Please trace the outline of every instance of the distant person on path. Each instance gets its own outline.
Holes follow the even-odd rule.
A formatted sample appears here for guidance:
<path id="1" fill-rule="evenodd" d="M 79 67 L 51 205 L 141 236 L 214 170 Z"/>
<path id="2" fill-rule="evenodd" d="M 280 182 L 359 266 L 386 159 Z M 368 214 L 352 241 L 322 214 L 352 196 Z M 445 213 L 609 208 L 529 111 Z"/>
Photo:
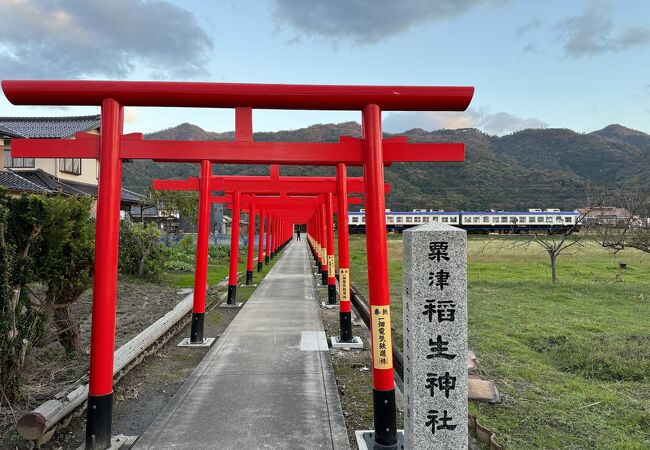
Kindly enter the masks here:
<path id="1" fill-rule="evenodd" d="M 301 232 L 299 228 L 297 230 L 297 241 L 300 241 L 301 239 Z"/>

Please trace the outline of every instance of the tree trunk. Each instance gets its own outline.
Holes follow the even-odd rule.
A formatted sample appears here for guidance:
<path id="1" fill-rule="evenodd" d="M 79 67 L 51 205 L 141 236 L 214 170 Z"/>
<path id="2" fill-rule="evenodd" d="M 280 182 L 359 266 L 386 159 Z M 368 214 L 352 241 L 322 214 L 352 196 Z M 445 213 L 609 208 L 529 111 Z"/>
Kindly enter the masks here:
<path id="1" fill-rule="evenodd" d="M 78 356 L 82 356 L 84 353 L 83 347 L 80 338 L 80 329 L 79 324 L 75 322 L 70 313 L 69 304 L 57 304 L 54 308 L 54 324 L 57 329 L 58 338 L 60 343 L 66 351 L 76 354 Z"/>
<path id="2" fill-rule="evenodd" d="M 138 276 L 141 277 L 144 275 L 145 263 L 146 259 L 146 255 L 143 255 L 138 264 Z"/>
<path id="3" fill-rule="evenodd" d="M 553 252 L 552 252 L 548 254 L 550 254 L 551 261 L 552 279 L 552 284 L 555 285 L 557 280 L 556 267 L 556 261 L 557 255 Z"/>

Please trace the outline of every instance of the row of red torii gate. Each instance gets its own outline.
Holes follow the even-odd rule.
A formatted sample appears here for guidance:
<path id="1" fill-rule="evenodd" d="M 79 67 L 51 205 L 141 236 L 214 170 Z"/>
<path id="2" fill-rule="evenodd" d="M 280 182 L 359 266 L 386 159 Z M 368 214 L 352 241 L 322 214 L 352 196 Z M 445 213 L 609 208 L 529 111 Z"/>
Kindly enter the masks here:
<path id="1" fill-rule="evenodd" d="M 351 340 L 349 289 L 350 280 L 347 241 L 347 204 L 360 202 L 358 197 L 347 199 L 350 193 L 363 194 L 365 209 L 369 299 L 370 306 L 390 307 L 386 236 L 384 167 L 395 162 L 443 162 L 464 160 L 464 145 L 457 143 L 409 143 L 405 137 L 382 139 L 381 111 L 462 111 L 468 107 L 474 92 L 473 87 L 287 85 L 162 82 L 56 81 L 4 81 L 1 86 L 9 101 L 16 105 L 101 106 L 101 136 L 79 133 L 72 141 L 14 139 L 12 146 L 13 157 L 95 158 L 99 160 L 100 171 L 98 193 L 88 404 L 86 426 L 86 449 L 104 449 L 110 447 L 113 397 L 113 365 L 122 161 L 126 159 L 150 159 L 160 162 L 188 162 L 201 164 L 200 177 L 183 180 L 155 180 L 155 189 L 197 190 L 199 194 L 199 218 L 193 311 L 190 342 L 203 342 L 210 201 L 225 202 L 233 211 L 233 222 L 228 293 L 228 304 L 236 303 L 239 213 L 241 209 L 261 218 L 257 260 L 258 268 L 290 239 L 295 224 L 306 224 L 310 244 L 317 257 L 323 283 L 328 285 L 328 301 L 337 303 L 333 216 L 336 211 L 338 223 L 338 260 L 340 283 L 341 340 Z M 235 108 L 236 128 L 235 141 L 186 141 L 144 140 L 142 134 L 123 134 L 124 106 L 170 107 Z M 252 109 L 323 110 L 355 110 L 361 112 L 362 138 L 341 137 L 338 143 L 258 142 L 253 141 Z M 379 360 L 373 357 L 373 396 L 375 443 L 380 448 L 395 448 L 397 444 L 395 391 L 391 358 Z M 268 177 L 212 176 L 213 163 L 242 164 L 268 164 L 271 168 Z M 281 177 L 277 165 L 336 166 L 336 177 Z M 254 263 L 253 247 L 254 219 L 250 219 L 246 282 L 252 283 Z M 363 178 L 347 178 L 346 166 L 362 166 Z M 373 356 L 376 344 L 374 335 L 371 340 Z M 223 196 L 211 196 L 211 192 L 223 192 Z"/>

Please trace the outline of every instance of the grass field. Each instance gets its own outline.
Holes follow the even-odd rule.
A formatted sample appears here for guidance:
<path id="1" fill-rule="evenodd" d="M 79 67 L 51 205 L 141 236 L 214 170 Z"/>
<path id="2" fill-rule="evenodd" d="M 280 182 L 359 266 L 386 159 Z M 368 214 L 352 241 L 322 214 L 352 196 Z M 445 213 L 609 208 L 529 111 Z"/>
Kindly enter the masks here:
<path id="1" fill-rule="evenodd" d="M 497 405 L 472 403 L 469 411 L 497 433 L 498 440 L 511 449 L 564 449 L 633 450 L 650 449 L 650 256 L 637 251 L 625 251 L 613 256 L 592 242 L 558 258 L 558 283 L 554 287 L 550 282 L 550 264 L 548 256 L 538 246 L 520 247 L 482 238 L 470 238 L 468 246 L 469 345 L 477 353 L 484 378 L 494 380 L 503 395 L 503 404 Z M 400 236 L 390 236 L 389 241 L 391 299 L 396 345 L 402 345 L 402 242 Z M 367 280 L 364 237 L 354 236 L 350 240 L 352 282 L 367 295 Z M 618 261 L 626 261 L 628 269 L 619 269 Z"/>

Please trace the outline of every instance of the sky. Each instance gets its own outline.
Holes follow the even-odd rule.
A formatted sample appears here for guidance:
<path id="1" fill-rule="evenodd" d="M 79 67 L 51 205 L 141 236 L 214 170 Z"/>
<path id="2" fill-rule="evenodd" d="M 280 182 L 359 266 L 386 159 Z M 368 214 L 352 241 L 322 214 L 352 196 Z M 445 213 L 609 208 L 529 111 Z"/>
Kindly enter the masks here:
<path id="1" fill-rule="evenodd" d="M 384 131 L 399 132 L 418 127 L 425 129 L 476 127 L 490 134 L 503 135 L 527 128 L 568 128 L 581 132 L 595 131 L 615 122 L 650 134 L 650 2 L 645 0 L 183 0 L 0 0 L 0 79 L 91 79 L 383 85 L 472 85 L 477 91 L 467 112 L 447 113 L 383 113 Z M 125 113 L 125 132 L 151 132 L 190 122 L 210 131 L 229 131 L 235 127 L 233 110 L 128 108 Z M 254 111 L 254 130 L 263 131 L 295 129 L 318 123 L 361 121 L 357 112 Z M 0 116 L 54 116 L 98 113 L 98 108 L 13 106 L 0 94 Z"/>

